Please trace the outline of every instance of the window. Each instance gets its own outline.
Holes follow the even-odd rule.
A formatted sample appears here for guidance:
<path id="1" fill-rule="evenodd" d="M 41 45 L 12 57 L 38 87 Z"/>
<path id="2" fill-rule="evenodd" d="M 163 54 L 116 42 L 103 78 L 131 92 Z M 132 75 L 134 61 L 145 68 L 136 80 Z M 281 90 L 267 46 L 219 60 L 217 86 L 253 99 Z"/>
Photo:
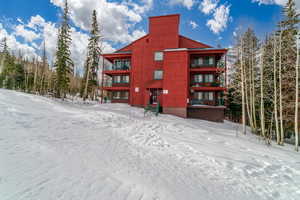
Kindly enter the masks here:
<path id="1" fill-rule="evenodd" d="M 154 80 L 162 80 L 163 78 L 163 71 L 161 70 L 155 70 L 154 73 Z"/>
<path id="2" fill-rule="evenodd" d="M 154 60 L 157 61 L 162 61 L 163 59 L 163 52 L 155 52 L 154 56 Z"/>
<path id="3" fill-rule="evenodd" d="M 116 59 L 118 60 L 114 60 L 113 69 L 114 70 L 126 70 L 130 69 L 131 64 L 130 60 L 126 59 Z"/>
<path id="4" fill-rule="evenodd" d="M 198 100 L 203 100 L 203 92 L 196 92 L 195 94 L 195 98 Z"/>
<path id="5" fill-rule="evenodd" d="M 125 83 L 129 83 L 129 76 L 123 76 L 124 80 Z"/>
<path id="6" fill-rule="evenodd" d="M 203 81 L 203 75 L 201 74 L 196 74 L 198 75 L 194 75 L 194 82 L 197 83 L 202 83 Z"/>
<path id="7" fill-rule="evenodd" d="M 208 92 L 208 100 L 212 101 L 214 98 L 213 92 Z"/>
<path id="8" fill-rule="evenodd" d="M 207 83 L 211 83 L 215 80 L 213 80 L 214 78 L 213 74 L 206 74 L 205 77 L 205 82 Z"/>
<path id="9" fill-rule="evenodd" d="M 118 99 L 123 100 L 127 100 L 129 96 L 129 92 L 127 91 L 116 91 L 114 92 L 113 93 L 113 99 L 115 99 L 120 100 Z"/>
<path id="10" fill-rule="evenodd" d="M 193 63 L 198 66 L 201 65 L 203 65 L 203 58 L 201 57 L 199 58 L 197 58 L 193 60 Z"/>
<path id="11" fill-rule="evenodd" d="M 195 92 L 194 98 L 197 100 L 213 101 L 214 99 L 214 93 L 212 92 Z"/>
<path id="12" fill-rule="evenodd" d="M 192 66 L 213 66 L 215 63 L 215 57 L 213 56 L 205 56 L 201 57 L 197 57 L 192 60 Z"/>
<path id="13" fill-rule="evenodd" d="M 126 76 L 113 76 L 113 83 L 129 83 L 129 76 L 128 75 Z"/>
<path id="14" fill-rule="evenodd" d="M 214 63 L 214 58 L 213 57 L 209 57 L 209 65 L 213 65 Z"/>

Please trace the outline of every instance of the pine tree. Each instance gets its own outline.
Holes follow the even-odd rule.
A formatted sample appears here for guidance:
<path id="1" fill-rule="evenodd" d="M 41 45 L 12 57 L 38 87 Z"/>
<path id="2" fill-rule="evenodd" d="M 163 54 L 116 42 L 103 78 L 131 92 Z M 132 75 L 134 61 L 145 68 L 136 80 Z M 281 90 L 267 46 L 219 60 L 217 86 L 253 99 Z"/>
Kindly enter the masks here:
<path id="1" fill-rule="evenodd" d="M 69 89 L 70 76 L 72 76 L 73 72 L 74 65 L 73 62 L 70 57 L 71 53 L 70 49 L 71 41 L 71 28 L 69 24 L 69 10 L 67 0 L 65 0 L 65 4 L 61 27 L 59 28 L 58 35 L 57 49 L 56 56 L 55 66 L 56 70 L 56 96 L 60 98 L 62 97 L 65 98 L 67 93 Z"/>
<path id="2" fill-rule="evenodd" d="M 87 56 L 85 64 L 85 70 L 84 77 L 81 90 L 81 96 L 82 96 L 84 100 L 89 96 L 91 96 L 93 100 L 94 98 L 96 89 L 98 84 L 97 81 L 97 75 L 101 50 L 99 43 L 101 38 L 98 26 L 96 9 L 95 11 L 94 9 L 92 16 L 92 26 L 89 39 Z"/>

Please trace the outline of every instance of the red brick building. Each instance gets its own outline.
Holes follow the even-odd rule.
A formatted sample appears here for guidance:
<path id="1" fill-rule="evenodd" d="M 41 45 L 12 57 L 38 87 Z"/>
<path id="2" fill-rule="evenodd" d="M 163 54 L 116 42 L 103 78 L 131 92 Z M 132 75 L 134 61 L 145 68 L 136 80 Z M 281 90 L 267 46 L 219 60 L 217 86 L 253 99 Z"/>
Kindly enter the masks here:
<path id="1" fill-rule="evenodd" d="M 226 90 L 226 49 L 217 49 L 205 44 L 190 39 L 179 34 L 179 29 L 180 15 L 176 15 L 158 16 L 149 18 L 149 33 L 143 37 L 133 42 L 127 46 L 113 53 L 102 55 L 112 64 L 103 68 L 103 81 L 102 86 L 112 103 L 127 103 L 133 106 L 138 106 L 143 107 L 149 104 L 155 104 L 159 103 L 162 107 L 162 112 L 175 115 L 186 118 L 186 117 L 197 118 L 214 121 L 223 121 L 224 117 L 224 93 Z"/>

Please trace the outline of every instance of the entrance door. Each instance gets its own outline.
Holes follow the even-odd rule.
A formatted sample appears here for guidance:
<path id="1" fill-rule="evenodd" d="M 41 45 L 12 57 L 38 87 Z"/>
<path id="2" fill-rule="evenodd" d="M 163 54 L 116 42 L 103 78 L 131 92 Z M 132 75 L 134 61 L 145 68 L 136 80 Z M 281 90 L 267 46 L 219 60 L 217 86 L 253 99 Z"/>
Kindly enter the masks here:
<path id="1" fill-rule="evenodd" d="M 160 100 L 160 96 L 162 92 L 162 89 L 154 88 L 152 89 L 150 89 L 150 104 L 157 104 Z"/>

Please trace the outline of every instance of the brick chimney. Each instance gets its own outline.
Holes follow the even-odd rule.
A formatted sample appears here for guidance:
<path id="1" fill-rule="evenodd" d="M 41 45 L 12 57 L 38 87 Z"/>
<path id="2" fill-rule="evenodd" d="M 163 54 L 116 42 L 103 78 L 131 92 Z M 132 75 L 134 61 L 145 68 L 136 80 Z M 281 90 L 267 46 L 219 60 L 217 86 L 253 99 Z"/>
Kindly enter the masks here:
<path id="1" fill-rule="evenodd" d="M 162 45 L 159 45 L 164 47 L 162 48 L 179 48 L 179 30 L 180 16 L 179 14 L 176 14 L 172 15 L 160 16 L 150 17 L 149 20 L 149 29 L 150 39 L 154 42 L 160 44 Z"/>

